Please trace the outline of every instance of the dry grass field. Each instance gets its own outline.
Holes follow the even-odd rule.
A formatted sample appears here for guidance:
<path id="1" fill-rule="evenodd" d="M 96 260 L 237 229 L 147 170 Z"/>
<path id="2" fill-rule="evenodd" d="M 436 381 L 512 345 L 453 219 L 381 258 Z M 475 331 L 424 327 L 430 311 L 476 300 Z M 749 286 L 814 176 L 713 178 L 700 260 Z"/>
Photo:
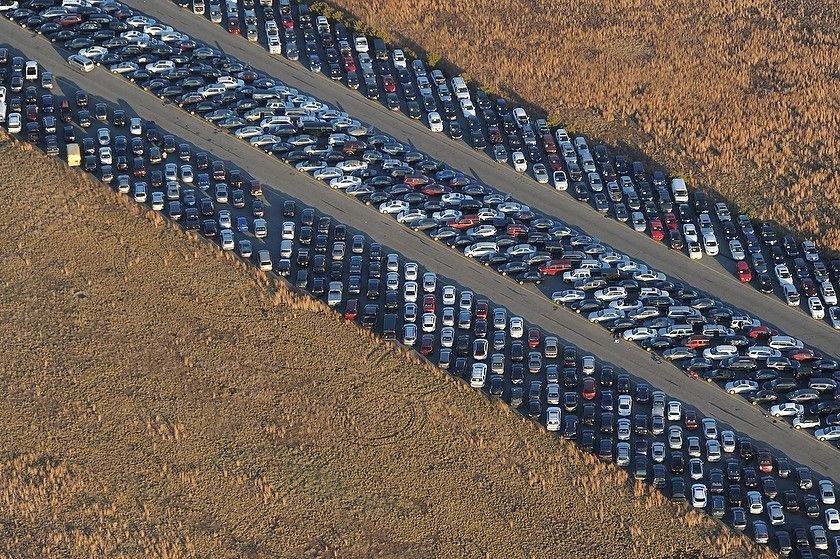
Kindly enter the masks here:
<path id="1" fill-rule="evenodd" d="M 840 63 L 838 52 L 840 10 L 835 2 L 771 0 L 672 2 L 633 0 L 556 3 L 545 0 L 387 0 L 383 3 L 363 0 L 330 0 L 329 4 L 344 9 L 397 44 L 409 44 L 417 54 L 463 70 L 488 89 L 528 103 L 573 130 L 621 147 L 631 153 L 644 152 L 673 173 L 690 177 L 691 184 L 723 195 L 757 218 L 775 220 L 835 251 L 840 250 Z"/>
<path id="2" fill-rule="evenodd" d="M 0 242 L 0 336 L 4 340 L 0 370 L 0 557 L 4 558 L 367 558 L 498 558 L 572 556 L 663 559 L 769 557 L 770 553 L 721 525 L 629 482 L 623 472 L 599 463 L 437 371 L 386 346 L 309 299 L 293 293 L 121 196 L 25 146 L 0 138 L 0 195 L 8 218 Z"/>

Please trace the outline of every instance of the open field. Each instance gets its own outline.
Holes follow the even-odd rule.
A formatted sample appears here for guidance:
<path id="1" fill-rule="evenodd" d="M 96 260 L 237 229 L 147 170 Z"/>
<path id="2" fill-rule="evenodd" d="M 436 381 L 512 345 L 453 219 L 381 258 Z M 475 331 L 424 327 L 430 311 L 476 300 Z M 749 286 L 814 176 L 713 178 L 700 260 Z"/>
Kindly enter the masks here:
<path id="1" fill-rule="evenodd" d="M 299 297 L 136 205 L 23 145 L 0 139 L 0 194 L 10 217 L 0 240 L 2 371 L 0 480 L 2 557 L 492 557 L 548 557 L 560 549 L 618 558 L 770 557 L 770 553 L 708 518 L 671 505 L 661 496 L 626 481 L 625 473 L 599 463 L 446 376 L 384 346 L 305 297 Z"/>
<path id="2" fill-rule="evenodd" d="M 691 185 L 723 195 L 758 219 L 772 219 L 834 251 L 840 250 L 840 145 L 836 133 L 840 119 L 840 77 L 836 57 L 840 11 L 831 3 L 755 0 L 734 3 L 717 0 L 671 3 L 630 0 L 556 4 L 544 1 L 515 0 L 511 2 L 451 0 L 388 1 L 387 6 L 360 0 L 335 0 L 328 4 L 343 8 L 395 44 L 410 45 L 418 55 L 464 71 L 489 90 L 538 107 L 554 121 L 632 153 L 644 152 L 671 172 L 689 177 Z M 323 1 L 314 6 L 323 12 Z"/>

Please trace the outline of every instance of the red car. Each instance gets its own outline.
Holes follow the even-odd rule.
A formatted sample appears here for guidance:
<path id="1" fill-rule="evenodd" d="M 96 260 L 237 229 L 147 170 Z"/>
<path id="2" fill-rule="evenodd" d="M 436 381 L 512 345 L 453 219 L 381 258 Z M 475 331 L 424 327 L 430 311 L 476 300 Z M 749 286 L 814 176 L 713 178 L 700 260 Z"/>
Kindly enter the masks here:
<path id="1" fill-rule="evenodd" d="M 436 298 L 434 294 L 425 294 L 423 300 L 423 313 L 434 313 L 436 306 Z"/>
<path id="2" fill-rule="evenodd" d="M 752 281 L 753 277 L 752 272 L 747 262 L 742 260 L 736 262 L 736 270 L 737 276 L 740 281 L 744 283 L 748 283 Z"/>
<path id="3" fill-rule="evenodd" d="M 76 25 L 81 23 L 83 20 L 82 16 L 78 14 L 68 14 L 55 21 L 58 25 L 64 28 L 67 27 L 72 27 Z"/>
<path id="4" fill-rule="evenodd" d="M 282 24 L 284 29 L 294 29 L 295 27 L 295 23 L 293 17 L 290 15 L 282 15 L 281 18 Z"/>
<path id="5" fill-rule="evenodd" d="M 393 78 L 390 74 L 385 74 L 382 78 L 385 91 L 389 93 L 393 93 L 396 92 L 396 86 L 395 82 Z"/>
<path id="6" fill-rule="evenodd" d="M 553 154 L 557 152 L 557 147 L 554 139 L 551 134 L 544 134 L 543 137 L 543 147 L 547 154 Z"/>
<path id="7" fill-rule="evenodd" d="M 506 228 L 506 234 L 514 236 L 524 236 L 528 234 L 529 228 L 523 224 L 517 223 L 509 224 Z"/>
<path id="8" fill-rule="evenodd" d="M 426 334 L 422 336 L 420 350 L 421 355 L 428 355 L 432 353 L 434 345 L 434 335 L 430 334 Z"/>
<path id="9" fill-rule="evenodd" d="M 26 118 L 28 122 L 34 122 L 38 121 L 39 113 L 37 105 L 28 105 L 26 108 Z"/>
<path id="10" fill-rule="evenodd" d="M 541 342 L 541 331 L 537 328 L 530 328 L 528 331 L 528 344 L 529 348 L 534 349 L 540 346 Z"/>
<path id="11" fill-rule="evenodd" d="M 684 346 L 690 349 L 702 349 L 711 346 L 711 338 L 707 336 L 701 335 L 694 335 L 691 336 L 683 342 L 683 346 Z"/>
<path id="12" fill-rule="evenodd" d="M 757 340 L 764 340 L 768 339 L 773 336 L 778 334 L 778 332 L 766 326 L 756 326 L 751 328 L 747 333 L 747 337 Z"/>
<path id="13" fill-rule="evenodd" d="M 665 238 L 663 227 L 661 222 L 658 217 L 650 220 L 649 223 L 650 235 L 653 240 L 657 241 L 661 241 Z"/>
<path id="14" fill-rule="evenodd" d="M 429 196 L 439 196 L 452 191 L 447 187 L 438 183 L 430 183 L 420 188 L 420 192 Z"/>
<path id="15" fill-rule="evenodd" d="M 673 231 L 679 231 L 679 226 L 677 220 L 675 216 L 672 212 L 667 212 L 664 214 L 665 224 L 668 230 Z"/>
<path id="16" fill-rule="evenodd" d="M 698 430 L 698 417 L 696 411 L 692 410 L 688 410 L 684 412 L 685 428 L 689 430 Z"/>
<path id="17" fill-rule="evenodd" d="M 468 229 L 476 226 L 480 224 L 480 219 L 478 215 L 471 214 L 469 215 L 463 215 L 457 219 L 454 219 L 447 221 L 447 226 L 458 229 Z"/>
<path id="18" fill-rule="evenodd" d="M 358 299 L 349 299 L 346 304 L 345 310 L 343 314 L 344 318 L 348 320 L 353 320 L 357 317 L 358 311 Z"/>
<path id="19" fill-rule="evenodd" d="M 240 34 L 240 25 L 238 19 L 233 17 L 228 20 L 227 27 L 228 32 L 232 34 Z"/>
<path id="20" fill-rule="evenodd" d="M 356 67 L 355 62 L 352 56 L 353 55 L 347 55 L 345 56 L 344 57 L 344 65 L 346 70 L 350 72 L 354 72 L 356 71 Z"/>
<path id="21" fill-rule="evenodd" d="M 583 384 L 582 395 L 584 399 L 589 400 L 593 400 L 596 396 L 596 380 L 592 377 L 585 377 L 583 380 Z"/>
<path id="22" fill-rule="evenodd" d="M 548 164 L 550 168 L 554 171 L 563 171 L 564 167 L 560 157 L 556 154 L 549 154 L 547 157 Z"/>
<path id="23" fill-rule="evenodd" d="M 809 361 L 823 358 L 821 354 L 810 349 L 805 348 L 797 350 L 788 354 L 788 357 L 793 360 L 802 362 L 803 361 Z"/>
<path id="24" fill-rule="evenodd" d="M 570 270 L 572 269 L 572 260 L 562 259 L 548 261 L 538 267 L 539 272 L 545 276 L 554 276 Z"/>
<path id="25" fill-rule="evenodd" d="M 477 301 L 475 311 L 475 316 L 480 319 L 486 319 L 488 315 L 489 311 L 489 301 L 481 299 Z"/>
<path id="26" fill-rule="evenodd" d="M 427 176 L 420 174 L 412 174 L 404 177 L 403 183 L 413 188 L 418 186 L 422 186 L 427 184 L 431 181 Z"/>

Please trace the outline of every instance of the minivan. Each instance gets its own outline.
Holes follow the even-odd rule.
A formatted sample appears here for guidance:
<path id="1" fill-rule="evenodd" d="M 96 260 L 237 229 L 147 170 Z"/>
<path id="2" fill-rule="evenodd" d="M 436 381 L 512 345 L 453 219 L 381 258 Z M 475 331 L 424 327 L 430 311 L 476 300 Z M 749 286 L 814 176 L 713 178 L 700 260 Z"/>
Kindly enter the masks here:
<path id="1" fill-rule="evenodd" d="M 70 66 L 82 71 L 86 72 L 90 72 L 94 70 L 95 66 L 94 62 L 87 58 L 81 55 L 77 54 L 73 54 L 68 57 L 67 61 Z"/>
<path id="2" fill-rule="evenodd" d="M 671 189 L 673 194 L 674 200 L 678 203 L 688 203 L 689 199 L 688 192 L 686 185 L 685 180 L 681 178 L 672 178 Z"/>
<path id="3" fill-rule="evenodd" d="M 30 60 L 26 62 L 24 75 L 26 80 L 37 80 L 39 75 L 38 62 Z"/>

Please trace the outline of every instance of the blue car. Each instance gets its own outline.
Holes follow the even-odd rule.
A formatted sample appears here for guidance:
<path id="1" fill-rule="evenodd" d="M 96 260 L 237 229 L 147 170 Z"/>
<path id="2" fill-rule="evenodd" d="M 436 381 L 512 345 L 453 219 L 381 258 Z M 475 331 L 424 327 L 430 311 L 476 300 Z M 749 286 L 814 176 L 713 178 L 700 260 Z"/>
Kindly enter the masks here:
<path id="1" fill-rule="evenodd" d="M 248 232 L 249 230 L 248 219 L 244 216 L 238 216 L 236 222 L 236 227 L 239 232 Z"/>

